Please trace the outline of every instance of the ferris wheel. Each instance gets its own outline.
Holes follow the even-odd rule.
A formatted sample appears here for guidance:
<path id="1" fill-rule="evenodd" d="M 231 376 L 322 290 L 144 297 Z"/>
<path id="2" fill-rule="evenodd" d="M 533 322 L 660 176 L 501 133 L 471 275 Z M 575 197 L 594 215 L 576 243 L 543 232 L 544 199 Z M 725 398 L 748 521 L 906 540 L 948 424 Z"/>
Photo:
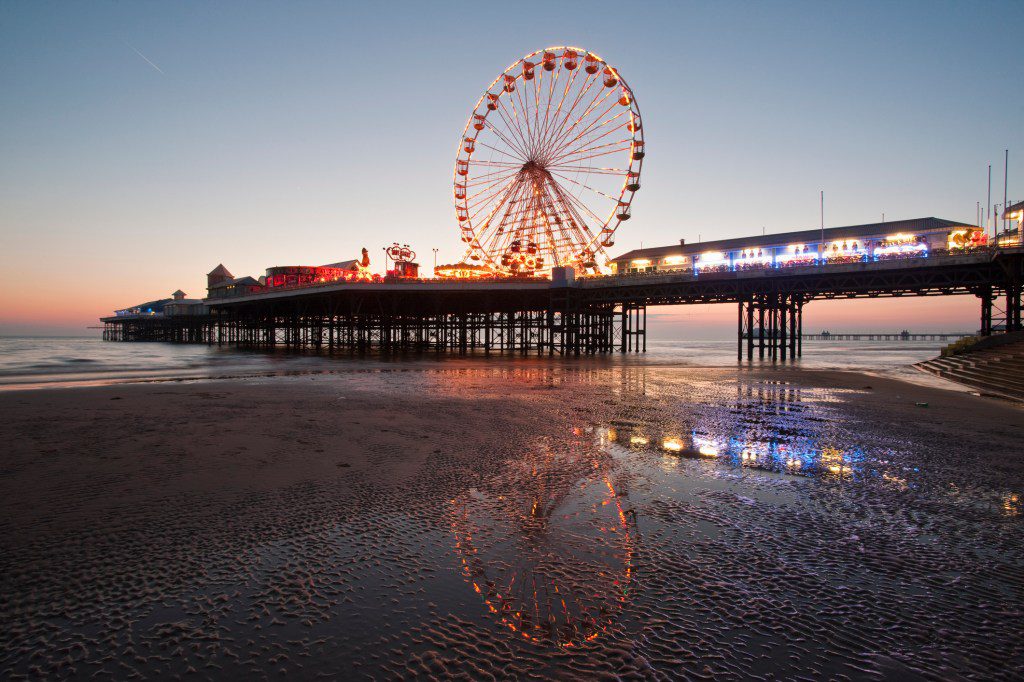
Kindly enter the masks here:
<path id="1" fill-rule="evenodd" d="M 618 71 L 598 56 L 578 47 L 552 47 L 529 54 L 511 65 L 491 83 L 476 104 L 459 141 L 454 177 L 455 212 L 467 250 L 466 259 L 507 273 L 533 274 L 561 264 L 596 272 L 608 263 L 606 248 L 613 246 L 617 227 L 630 218 L 633 198 L 640 185 L 640 174 L 645 154 L 641 116 L 633 93 Z"/>

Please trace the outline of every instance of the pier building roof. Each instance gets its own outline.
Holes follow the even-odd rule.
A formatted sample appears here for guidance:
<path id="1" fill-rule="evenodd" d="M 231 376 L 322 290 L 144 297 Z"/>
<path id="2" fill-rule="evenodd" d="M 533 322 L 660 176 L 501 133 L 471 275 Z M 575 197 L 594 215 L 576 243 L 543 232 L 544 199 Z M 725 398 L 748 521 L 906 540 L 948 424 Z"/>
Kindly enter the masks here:
<path id="1" fill-rule="evenodd" d="M 796 243 L 816 243 L 822 239 L 822 229 L 814 229 L 716 240 L 632 250 L 613 259 L 618 262 L 641 258 L 653 258 L 676 255 L 686 256 L 712 251 L 725 251 L 784 245 Z M 824 228 L 825 241 L 872 237 L 899 233 L 912 233 L 917 234 L 946 231 L 965 225 L 965 223 L 932 217 L 921 218 L 848 226 Z"/>

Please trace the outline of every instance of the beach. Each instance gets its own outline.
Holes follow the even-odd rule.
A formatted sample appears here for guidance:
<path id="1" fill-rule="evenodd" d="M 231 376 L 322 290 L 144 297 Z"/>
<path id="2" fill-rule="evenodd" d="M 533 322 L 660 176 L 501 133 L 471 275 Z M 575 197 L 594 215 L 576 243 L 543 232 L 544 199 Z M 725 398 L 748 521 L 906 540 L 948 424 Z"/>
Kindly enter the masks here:
<path id="1" fill-rule="evenodd" d="M 431 366 L 415 364 L 318 374 L 191 382 L 158 382 L 1 393 L 2 478 L 0 673 L 5 677 L 195 677 L 216 679 L 423 676 L 487 678 L 548 677 L 898 678 L 1015 677 L 1024 661 L 1021 523 L 1024 466 L 1022 410 L 995 400 L 855 372 L 566 363 L 510 360 Z"/>

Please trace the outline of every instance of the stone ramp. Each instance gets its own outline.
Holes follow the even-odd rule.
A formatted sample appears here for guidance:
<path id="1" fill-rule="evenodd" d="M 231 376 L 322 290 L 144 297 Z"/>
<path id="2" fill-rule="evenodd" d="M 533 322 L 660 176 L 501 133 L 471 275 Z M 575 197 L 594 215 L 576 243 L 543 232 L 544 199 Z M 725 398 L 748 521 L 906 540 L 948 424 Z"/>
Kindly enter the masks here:
<path id="1" fill-rule="evenodd" d="M 913 365 L 918 369 L 971 387 L 986 395 L 991 395 L 1019 402 L 1024 402 L 1024 340 L 1016 340 L 1014 342 L 956 355 L 936 358 Z"/>

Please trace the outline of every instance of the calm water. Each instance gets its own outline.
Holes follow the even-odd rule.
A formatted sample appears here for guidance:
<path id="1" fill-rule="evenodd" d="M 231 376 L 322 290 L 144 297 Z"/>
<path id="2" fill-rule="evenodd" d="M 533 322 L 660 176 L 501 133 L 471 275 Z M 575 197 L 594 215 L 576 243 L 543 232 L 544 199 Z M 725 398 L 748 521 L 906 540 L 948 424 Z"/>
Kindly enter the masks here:
<path id="1" fill-rule="evenodd" d="M 330 356 L 305 353 L 241 351 L 213 346 L 154 343 L 111 343 L 92 337 L 0 337 L 0 390 L 51 387 L 99 385 L 132 381 L 192 380 L 314 373 L 363 369 L 400 363 L 418 367 L 478 362 L 474 358 L 428 353 L 395 359 L 377 356 L 363 357 L 342 353 Z M 938 342 L 805 342 L 803 358 L 786 365 L 814 369 L 864 371 L 928 385 L 953 386 L 948 383 L 913 370 L 911 364 L 936 356 L 943 344 Z M 699 367 L 736 367 L 735 341 L 661 341 L 651 340 L 646 354 L 618 355 L 582 360 L 599 365 L 643 364 L 647 366 L 680 365 Z"/>

